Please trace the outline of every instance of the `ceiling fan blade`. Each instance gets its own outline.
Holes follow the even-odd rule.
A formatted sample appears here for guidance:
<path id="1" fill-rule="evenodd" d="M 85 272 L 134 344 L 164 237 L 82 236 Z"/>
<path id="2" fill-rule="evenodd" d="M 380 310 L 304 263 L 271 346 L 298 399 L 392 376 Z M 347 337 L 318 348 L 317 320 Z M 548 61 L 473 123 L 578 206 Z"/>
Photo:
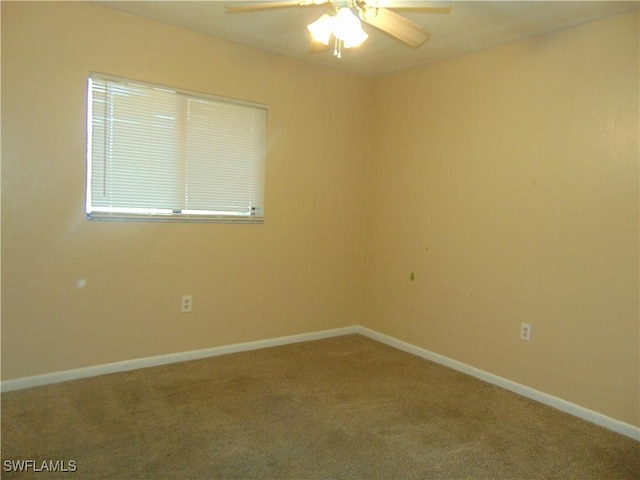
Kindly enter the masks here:
<path id="1" fill-rule="evenodd" d="M 270 9 L 303 6 L 310 6 L 325 5 L 329 3 L 329 0 L 283 0 L 279 1 L 257 1 L 250 3 L 244 3 L 236 5 L 226 5 L 224 10 L 228 13 L 238 13 L 247 12 Z"/>
<path id="2" fill-rule="evenodd" d="M 369 24 L 376 28 L 415 48 L 420 46 L 430 39 L 430 34 L 421 26 L 404 17 L 385 8 L 372 8 L 368 7 L 360 12 L 360 17 L 364 22 Z"/>
<path id="3" fill-rule="evenodd" d="M 369 7 L 376 8 L 405 9 L 410 9 L 417 12 L 431 13 L 448 14 L 452 10 L 451 1 L 432 1 L 410 0 L 363 0 Z"/>

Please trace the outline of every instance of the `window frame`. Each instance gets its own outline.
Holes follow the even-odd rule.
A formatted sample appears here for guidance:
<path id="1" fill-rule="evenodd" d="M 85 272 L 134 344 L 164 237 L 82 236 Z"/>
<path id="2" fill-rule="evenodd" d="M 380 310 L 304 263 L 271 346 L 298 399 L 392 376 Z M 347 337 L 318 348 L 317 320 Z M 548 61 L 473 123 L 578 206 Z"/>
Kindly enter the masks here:
<path id="1" fill-rule="evenodd" d="M 109 221 L 211 223 L 264 223 L 264 197 L 266 168 L 266 151 L 268 120 L 268 106 L 264 104 L 173 87 L 91 71 L 87 78 L 86 93 L 86 164 L 85 215 L 88 220 Z M 174 210 L 154 208 L 100 207 L 93 200 L 92 184 L 93 180 L 93 137 L 94 121 L 92 84 L 94 80 L 141 87 L 170 93 L 198 101 L 211 102 L 233 106 L 246 107 L 264 111 L 264 123 L 261 127 L 264 137 L 257 156 L 257 167 L 250 169 L 251 175 L 258 177 L 255 181 L 259 191 L 259 205 L 250 202 L 250 213 L 241 213 L 237 211 L 203 210 Z M 180 125 L 181 135 L 186 136 L 189 121 L 183 119 Z M 187 183 L 185 179 L 175 178 L 174 184 L 180 188 L 186 188 Z M 182 157 L 176 159 L 181 168 L 187 168 L 188 160 Z M 103 160 L 108 156 L 104 153 Z M 184 142 L 186 138 L 180 138 Z"/>

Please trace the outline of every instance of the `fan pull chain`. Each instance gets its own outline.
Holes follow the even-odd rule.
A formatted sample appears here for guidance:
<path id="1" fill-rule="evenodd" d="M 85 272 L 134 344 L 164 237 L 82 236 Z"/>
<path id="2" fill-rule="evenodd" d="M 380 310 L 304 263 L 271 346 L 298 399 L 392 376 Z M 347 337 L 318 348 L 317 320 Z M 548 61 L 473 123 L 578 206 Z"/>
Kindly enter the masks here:
<path id="1" fill-rule="evenodd" d="M 335 38 L 334 49 L 333 55 L 339 59 L 342 58 L 343 41 L 337 38 Z"/>

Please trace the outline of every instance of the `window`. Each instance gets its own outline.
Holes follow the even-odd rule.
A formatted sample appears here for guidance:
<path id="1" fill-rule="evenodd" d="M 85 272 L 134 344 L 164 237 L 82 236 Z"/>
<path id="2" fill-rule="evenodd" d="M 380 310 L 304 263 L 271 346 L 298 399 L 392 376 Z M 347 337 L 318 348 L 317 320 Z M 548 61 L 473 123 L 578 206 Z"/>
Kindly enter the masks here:
<path id="1" fill-rule="evenodd" d="M 266 106 L 188 92 L 93 73 L 88 80 L 88 106 L 87 185 L 86 212 L 89 219 L 208 221 L 221 221 L 258 223 L 263 221 L 263 207 L 266 119 Z"/>

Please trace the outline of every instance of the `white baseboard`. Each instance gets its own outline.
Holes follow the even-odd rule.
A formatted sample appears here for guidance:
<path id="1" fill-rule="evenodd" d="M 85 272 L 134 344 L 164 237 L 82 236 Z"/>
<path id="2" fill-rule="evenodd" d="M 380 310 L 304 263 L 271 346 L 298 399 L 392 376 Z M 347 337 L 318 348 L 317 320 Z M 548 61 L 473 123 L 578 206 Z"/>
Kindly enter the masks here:
<path id="1" fill-rule="evenodd" d="M 367 328 L 358 326 L 357 333 L 390 346 L 407 352 L 469 375 L 491 384 L 495 385 L 577 417 L 631 438 L 640 441 L 640 428 L 620 421 L 578 405 L 512 381 L 438 354 Z"/>
<path id="2" fill-rule="evenodd" d="M 176 353 L 130 360 L 51 373 L 8 380 L 0 382 L 0 391 L 5 392 L 101 375 L 128 371 L 137 369 L 211 357 L 272 347 L 321 339 L 358 333 L 358 326 L 347 327 L 262 340 Z"/>
<path id="3" fill-rule="evenodd" d="M 315 340 L 353 334 L 359 334 L 393 347 L 453 369 L 552 407 L 636 440 L 640 441 L 640 428 L 620 421 L 556 397 L 427 350 L 367 328 L 356 325 L 347 327 L 250 342 L 229 345 L 131 360 L 9 380 L 0 382 L 0 391 L 5 392 L 101 375 L 216 356 Z"/>

